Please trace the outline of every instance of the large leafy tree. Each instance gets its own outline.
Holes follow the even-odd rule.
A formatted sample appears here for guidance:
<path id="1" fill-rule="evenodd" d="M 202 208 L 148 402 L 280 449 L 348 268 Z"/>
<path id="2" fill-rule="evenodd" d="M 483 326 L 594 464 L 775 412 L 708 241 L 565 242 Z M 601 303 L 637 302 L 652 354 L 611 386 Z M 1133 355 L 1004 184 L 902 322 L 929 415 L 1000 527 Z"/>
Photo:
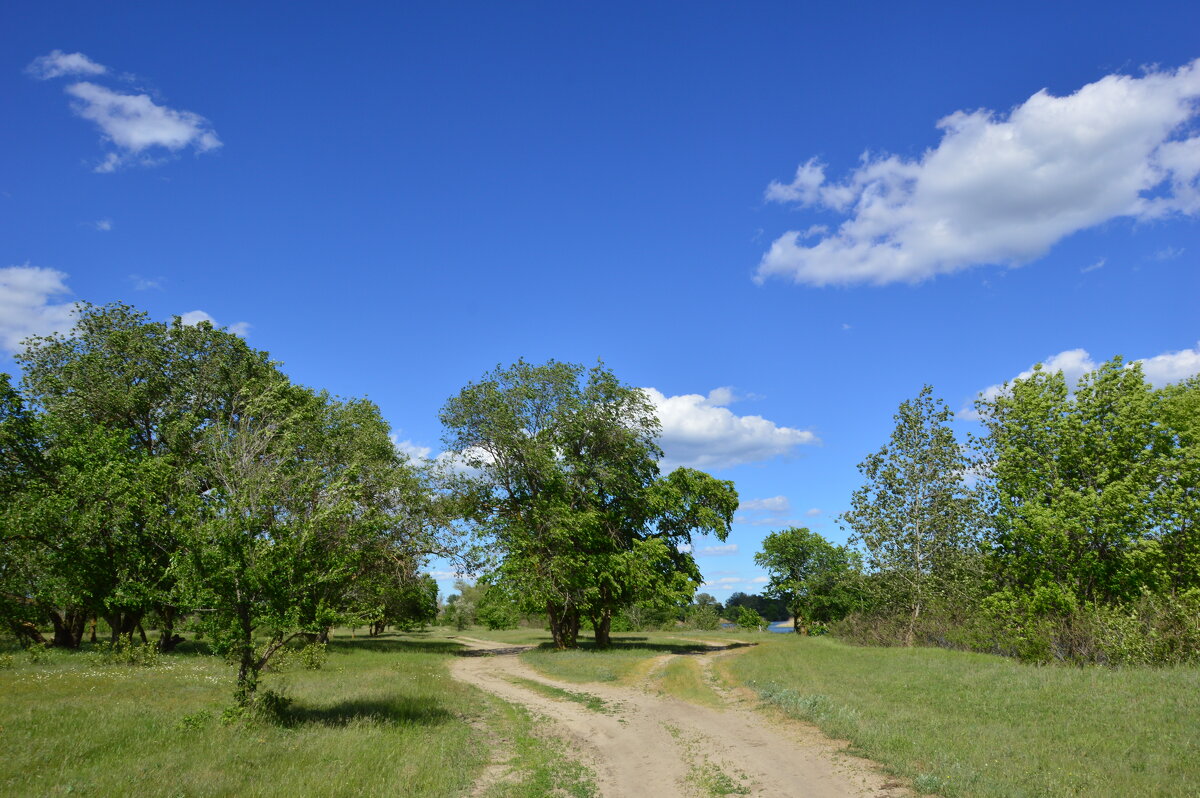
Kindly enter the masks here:
<path id="1" fill-rule="evenodd" d="M 763 541 L 761 551 L 755 554 L 755 562 L 767 570 L 770 580 L 766 589 L 769 594 L 786 600 L 793 619 L 793 628 L 796 633 L 806 632 L 812 622 L 822 623 L 840 619 L 854 609 L 859 589 L 860 556 L 845 547 L 832 544 L 819 534 L 804 528 L 791 527 L 768 535 Z"/>
<path id="2" fill-rule="evenodd" d="M 857 466 L 866 482 L 851 495 L 851 507 L 840 519 L 852 532 L 851 541 L 863 545 L 867 563 L 887 592 L 885 603 L 909 616 L 904 642 L 911 646 L 919 616 L 931 601 L 948 598 L 968 580 L 969 565 L 976 559 L 975 502 L 964 481 L 969 462 L 948 424 L 953 414 L 940 399 L 934 398 L 931 386 L 924 386 L 917 398 L 902 402 L 895 417 L 895 427 L 888 443 Z"/>
<path id="3" fill-rule="evenodd" d="M 18 519 L 10 516 L 9 528 L 22 530 L 23 540 L 33 546 L 34 577 L 45 614 L 63 616 L 66 632 L 56 627 L 56 644 L 78 646 L 82 616 L 105 616 L 114 635 L 131 634 L 148 611 L 159 614 L 164 648 L 176 639 L 171 630 L 177 613 L 171 559 L 182 533 L 194 523 L 200 495 L 209 487 L 201 444 L 206 429 L 235 415 L 235 398 L 280 376 L 265 354 L 251 349 L 240 338 L 206 323 L 194 326 L 150 321 L 144 313 L 122 304 L 99 307 L 84 304 L 77 310 L 74 328 L 64 334 L 30 338 L 17 358 L 24 370 L 22 389 L 27 406 L 40 425 L 42 443 L 23 483 Z"/>
<path id="4" fill-rule="evenodd" d="M 1117 357 L 1082 378 L 1073 394 L 1062 373 L 1038 368 L 979 406 L 986 434 L 979 442 L 992 548 L 1001 586 L 1042 596 L 1047 608 L 1065 612 L 1082 602 L 1126 602 L 1145 590 L 1158 591 L 1195 584 L 1194 569 L 1197 495 L 1196 458 L 1195 385 L 1186 383 L 1156 392 L 1146 382 L 1138 364 L 1125 364 Z"/>
<path id="5" fill-rule="evenodd" d="M 725 539 L 738 501 L 732 484 L 689 469 L 679 469 L 665 478 L 659 477 L 658 418 L 643 391 L 623 385 L 602 364 L 590 369 L 554 361 L 538 366 L 521 361 L 507 368 L 498 368 L 451 399 L 441 412 L 447 443 L 475 473 L 475 517 L 482 531 L 494 541 L 499 557 L 499 573 L 513 593 L 547 612 L 556 647 L 574 647 L 583 618 L 591 620 L 598 645 L 608 645 L 612 616 L 621 606 L 665 593 L 686 601 L 701 577 L 689 552 L 680 549 L 698 531 Z"/>

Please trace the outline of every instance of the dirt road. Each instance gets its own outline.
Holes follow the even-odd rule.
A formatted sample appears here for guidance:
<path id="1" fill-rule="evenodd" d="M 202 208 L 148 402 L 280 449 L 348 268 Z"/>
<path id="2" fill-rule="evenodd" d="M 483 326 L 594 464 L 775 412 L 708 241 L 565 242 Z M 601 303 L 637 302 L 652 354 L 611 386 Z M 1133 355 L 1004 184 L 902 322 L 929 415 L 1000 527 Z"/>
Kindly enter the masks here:
<path id="1" fill-rule="evenodd" d="M 751 701 L 737 691 L 724 690 L 710 680 L 724 706 L 717 708 L 701 706 L 633 687 L 596 683 L 578 684 L 552 680 L 524 664 L 517 656 L 524 647 L 500 648 L 497 643 L 458 637 L 475 655 L 454 659 L 452 675 L 548 719 L 580 760 L 594 770 L 600 794 L 606 798 L 737 795 L 831 798 L 849 796 L 899 797 L 911 794 L 879 772 L 870 763 L 841 753 L 840 747 L 812 728 L 796 723 L 774 723 L 749 708 Z M 559 700 L 521 680 L 570 691 L 576 700 Z M 733 654 L 727 649 L 714 647 L 711 652 L 698 655 L 705 670 L 711 667 L 714 658 Z M 666 667 L 675 654 L 656 658 L 647 674 Z M 583 694 L 603 700 L 603 710 L 582 703 Z"/>

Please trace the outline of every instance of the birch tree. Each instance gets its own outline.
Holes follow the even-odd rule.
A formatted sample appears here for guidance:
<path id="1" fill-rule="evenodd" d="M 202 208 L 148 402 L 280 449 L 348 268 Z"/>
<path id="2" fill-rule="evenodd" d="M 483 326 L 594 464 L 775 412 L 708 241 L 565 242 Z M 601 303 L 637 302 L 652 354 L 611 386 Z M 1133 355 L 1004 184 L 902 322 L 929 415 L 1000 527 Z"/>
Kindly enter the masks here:
<path id="1" fill-rule="evenodd" d="M 934 398 L 932 388 L 927 384 L 916 398 L 902 402 L 894 418 L 896 423 L 888 443 L 857 466 L 866 481 L 851 497 L 851 509 L 840 516 L 840 521 L 853 532 L 850 541 L 864 547 L 867 565 L 887 588 L 883 603 L 908 615 L 904 643 L 912 646 L 917 622 L 931 600 L 951 594 L 973 547 L 972 525 L 974 502 L 963 481 L 969 462 L 948 424 L 953 415 L 942 400 Z"/>

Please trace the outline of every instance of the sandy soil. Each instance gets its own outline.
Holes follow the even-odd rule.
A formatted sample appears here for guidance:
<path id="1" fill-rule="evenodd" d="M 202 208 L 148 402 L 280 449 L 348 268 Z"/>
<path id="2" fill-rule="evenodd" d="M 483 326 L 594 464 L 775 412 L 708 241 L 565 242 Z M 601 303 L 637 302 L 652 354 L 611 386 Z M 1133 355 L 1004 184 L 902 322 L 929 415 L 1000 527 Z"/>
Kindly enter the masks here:
<path id="1" fill-rule="evenodd" d="M 451 674 L 548 719 L 582 762 L 593 769 L 601 796 L 615 798 L 721 795 L 722 786 L 732 794 L 818 798 L 850 796 L 896 797 L 912 795 L 869 762 L 851 756 L 813 727 L 792 721 L 773 721 L 753 709 L 758 703 L 749 691 L 723 688 L 719 679 L 708 679 L 725 705 L 720 708 L 703 707 L 634 687 L 597 683 L 579 684 L 562 682 L 543 676 L 516 657 L 525 647 L 498 648 L 498 644 L 471 638 L 457 637 L 472 650 L 452 663 Z M 558 700 L 512 682 L 514 678 L 531 680 L 577 693 L 587 693 L 604 699 L 610 711 L 598 712 L 572 701 Z M 714 659 L 738 654 L 738 650 L 714 647 L 712 653 L 698 654 L 705 674 L 711 676 Z M 647 676 L 663 668 L 676 654 L 657 658 L 644 672 Z M 498 761 L 484 777 L 490 783 L 504 763 Z"/>

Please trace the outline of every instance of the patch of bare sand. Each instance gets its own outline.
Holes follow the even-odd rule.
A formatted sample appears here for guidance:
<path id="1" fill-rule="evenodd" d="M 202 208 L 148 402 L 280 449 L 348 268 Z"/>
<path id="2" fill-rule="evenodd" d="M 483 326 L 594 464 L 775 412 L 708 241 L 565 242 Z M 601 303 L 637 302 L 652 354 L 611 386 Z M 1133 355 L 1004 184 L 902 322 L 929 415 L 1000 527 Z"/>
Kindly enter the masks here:
<path id="1" fill-rule="evenodd" d="M 511 655 L 513 647 L 496 650 L 494 642 L 458 637 L 479 653 L 503 650 L 505 654 L 489 656 L 465 656 L 453 660 L 451 675 L 548 718 L 584 763 L 594 770 L 600 794 L 608 798 L 688 796 L 720 794 L 721 790 L 757 796 L 840 798 L 847 796 L 897 797 L 912 795 L 868 762 L 843 753 L 843 746 L 825 737 L 814 727 L 778 717 L 771 719 L 751 708 L 758 704 L 749 691 L 725 687 L 723 679 L 713 670 L 712 657 L 736 654 L 737 648 L 701 655 L 706 681 L 726 703 L 723 708 L 703 707 L 629 686 L 596 683 L 584 685 L 561 682 L 542 675 Z M 514 678 L 527 679 L 576 692 L 587 692 L 604 699 L 613 712 L 595 712 L 576 702 L 557 700 L 510 681 Z M 655 659 L 648 672 L 658 671 L 675 654 Z"/>

